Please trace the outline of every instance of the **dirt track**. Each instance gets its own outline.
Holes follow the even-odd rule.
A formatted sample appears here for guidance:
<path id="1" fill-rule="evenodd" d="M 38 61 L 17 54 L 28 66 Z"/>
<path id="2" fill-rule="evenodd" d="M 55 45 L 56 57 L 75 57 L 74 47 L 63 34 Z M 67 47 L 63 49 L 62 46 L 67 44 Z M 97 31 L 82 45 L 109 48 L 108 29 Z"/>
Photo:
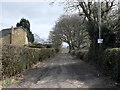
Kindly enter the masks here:
<path id="1" fill-rule="evenodd" d="M 44 65 L 36 66 L 38 67 L 27 71 L 25 75 L 24 74 L 24 79 L 19 83 L 12 85 L 8 86 L 11 88 L 100 88 L 108 87 L 110 86 L 112 82 L 108 79 L 104 77 L 95 70 L 93 69 L 82 61 L 74 58 L 71 55 L 67 54 L 60 54 L 55 57 L 51 59 Z"/>

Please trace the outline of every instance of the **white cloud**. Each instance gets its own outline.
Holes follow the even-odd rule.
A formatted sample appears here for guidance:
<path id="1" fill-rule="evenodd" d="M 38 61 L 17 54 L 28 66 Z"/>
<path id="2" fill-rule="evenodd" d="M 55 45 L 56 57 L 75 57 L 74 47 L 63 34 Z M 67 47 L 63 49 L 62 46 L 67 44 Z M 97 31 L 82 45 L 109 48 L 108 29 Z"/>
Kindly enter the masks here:
<path id="1" fill-rule="evenodd" d="M 51 32 L 52 28 L 54 25 L 56 21 L 57 19 L 58 21 L 59 16 L 64 13 L 63 8 L 63 6 L 61 6 L 61 7 L 56 4 L 52 6 L 49 5 L 49 2 L 32 2 L 34 3 L 26 2 L 3 2 L 2 5 L 2 22 L 1 21 L 0 23 L 2 23 L 2 26 L 1 25 L 0 30 L 4 28 L 7 28 L 12 26 L 16 26 L 16 23 L 20 21 L 20 19 L 24 17 L 25 18 L 29 20 L 31 25 L 31 28 L 32 32 L 38 34 L 41 38 L 46 39 L 48 38 L 49 32 L 50 30 Z"/>
<path id="2" fill-rule="evenodd" d="M 51 25 L 47 24 L 35 24 L 37 25 L 32 25 L 31 28 L 32 32 L 35 33 L 40 36 L 40 38 L 44 39 L 48 39 L 47 38 L 49 34 L 49 31 L 51 31 L 52 27 Z"/>
<path id="3" fill-rule="evenodd" d="M 58 2 L 66 2 L 66 0 L 2 0 L 2 2 L 55 2 L 53 1 Z M 71 0 L 71 1 L 72 1 L 73 0 Z M 75 1 L 76 0 L 74 0 L 74 1 Z"/>

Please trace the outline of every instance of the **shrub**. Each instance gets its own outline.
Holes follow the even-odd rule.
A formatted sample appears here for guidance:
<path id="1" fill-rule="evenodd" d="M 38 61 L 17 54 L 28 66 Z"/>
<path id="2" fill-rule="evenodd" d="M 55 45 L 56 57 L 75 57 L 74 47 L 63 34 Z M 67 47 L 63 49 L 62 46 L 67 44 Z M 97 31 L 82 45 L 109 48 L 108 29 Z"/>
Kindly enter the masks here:
<path id="1" fill-rule="evenodd" d="M 101 66 L 101 67 L 103 71 L 103 73 L 118 81 L 119 83 L 120 81 L 120 48 L 114 48 L 110 49 L 106 49 L 105 52 L 104 52 L 102 57 L 101 58 L 101 64 L 100 62 Z"/>
<path id="2" fill-rule="evenodd" d="M 47 44 L 43 45 L 47 47 L 45 48 L 52 48 L 54 46 L 51 44 Z"/>
<path id="3" fill-rule="evenodd" d="M 70 54 L 74 56 L 75 54 L 75 50 L 72 50 Z"/>
<path id="4" fill-rule="evenodd" d="M 86 57 L 88 51 L 86 50 L 73 50 L 72 49 L 71 54 L 76 56 L 78 58 L 82 60 L 84 60 Z"/>
<path id="5" fill-rule="evenodd" d="M 46 49 L 44 48 L 40 49 L 36 48 L 20 47 L 9 45 L 6 45 L 2 46 L 2 71 L 4 76 L 8 76 L 9 77 L 19 73 L 21 73 L 22 70 L 30 68 L 32 65 L 47 58 L 51 57 L 55 55 L 55 50 L 52 48 Z"/>
<path id="6" fill-rule="evenodd" d="M 119 82 L 120 82 L 120 77 L 119 79 L 120 75 L 120 48 L 112 48 L 110 49 L 103 50 L 101 51 L 97 51 L 96 49 L 96 52 L 90 52 L 89 50 L 89 54 L 87 56 L 88 60 L 86 60 L 86 61 L 95 65 L 98 70 L 99 70 L 104 74 Z M 91 60 L 90 58 L 91 56 Z"/>
<path id="7" fill-rule="evenodd" d="M 45 46 L 39 43 L 32 43 L 28 45 L 30 46 L 28 47 L 35 48 L 45 48 Z"/>
<path id="8" fill-rule="evenodd" d="M 88 55 L 88 51 L 84 51 L 80 50 L 75 51 L 75 50 L 71 52 L 71 54 L 76 56 L 78 58 L 83 60 L 87 60 L 85 61 L 93 64 L 93 60 L 94 61 L 94 64 L 98 70 L 99 70 L 104 74 L 110 77 L 115 80 L 119 83 L 120 81 L 120 48 L 110 48 L 112 49 L 107 49 L 101 53 L 99 51 L 97 52 L 96 53 L 93 58 L 93 56 L 92 57 L 92 58 L 88 60 L 86 59 L 91 56 L 87 56 L 89 55 L 93 54 L 92 55 L 94 54 L 91 52 L 91 54 L 90 53 L 90 51 Z M 94 60 L 91 59 L 95 58 L 95 60 Z"/>

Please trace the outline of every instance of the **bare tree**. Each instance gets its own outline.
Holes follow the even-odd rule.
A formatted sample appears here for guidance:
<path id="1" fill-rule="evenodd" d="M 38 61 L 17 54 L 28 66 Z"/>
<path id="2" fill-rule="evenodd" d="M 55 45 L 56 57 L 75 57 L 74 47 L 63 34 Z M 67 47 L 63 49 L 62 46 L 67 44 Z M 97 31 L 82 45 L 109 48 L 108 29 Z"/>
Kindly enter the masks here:
<path id="1" fill-rule="evenodd" d="M 35 41 L 33 42 L 44 44 L 45 40 L 41 38 L 40 37 L 38 34 L 34 34 Z"/>
<path id="2" fill-rule="evenodd" d="M 83 48 L 83 46 L 88 46 L 86 45 L 89 41 L 88 34 L 86 31 L 85 27 L 83 23 L 83 17 L 77 16 L 79 15 L 73 14 L 75 15 L 64 15 L 59 18 L 59 21 L 58 21 L 53 29 L 55 31 L 51 32 L 55 34 L 51 34 L 55 36 L 53 37 L 56 38 L 53 40 L 58 41 L 56 40 L 54 40 L 58 38 L 59 38 L 58 40 L 60 40 L 64 42 L 68 43 L 70 52 L 72 50 Z"/>
<path id="3" fill-rule="evenodd" d="M 90 37 L 90 39 L 93 45 L 96 47 L 96 45 L 98 45 L 96 41 L 97 41 L 98 35 L 98 28 L 99 20 L 98 9 L 99 5 L 98 5 L 99 3 L 94 0 L 68 0 L 65 2 L 63 3 L 67 6 L 65 8 L 66 12 L 71 12 L 75 13 L 75 10 L 77 10 L 79 14 L 80 17 L 82 17 L 82 19 L 80 18 L 78 18 L 72 21 L 75 21 L 72 24 L 77 22 L 78 21 L 83 24 L 85 20 L 86 22 L 87 20 L 87 23 L 85 27 L 87 28 L 87 31 Z M 58 28 L 62 28 L 59 30 L 57 30 L 61 33 L 63 33 L 62 40 L 67 43 L 69 44 L 70 48 L 70 49 L 74 49 L 79 46 L 80 46 L 80 42 L 81 41 L 83 40 L 79 40 L 80 39 L 82 38 L 77 39 L 79 38 L 76 39 L 76 37 L 81 37 L 82 35 L 78 34 L 77 36 L 78 32 L 76 33 L 72 33 L 74 32 L 71 23 L 70 25 L 70 20 L 68 19 L 71 17 L 67 18 L 65 18 L 66 16 L 62 16 L 60 21 L 60 18 L 59 21 L 56 25 L 55 27 L 58 29 Z M 105 0 L 101 2 L 100 1 L 101 7 L 101 26 L 103 25 L 107 28 L 111 30 L 112 29 L 108 27 L 113 27 L 111 26 L 111 22 L 113 23 L 113 18 L 111 18 L 111 16 L 113 17 L 115 13 L 113 15 L 113 13 L 116 9 L 116 7 L 118 7 L 116 2 L 115 1 L 117 0 Z M 80 24 L 77 26 L 77 23 L 74 27 L 76 26 L 77 28 L 79 28 Z M 114 28 L 117 27 L 115 26 L 117 25 L 113 24 Z M 116 15 L 114 18 L 115 21 L 116 17 L 115 19 Z M 69 20 L 69 22 L 67 22 L 68 20 Z M 83 25 L 82 29 L 84 27 Z M 107 34 L 106 31 L 105 33 Z M 76 41 L 80 41 L 79 42 L 78 42 Z M 64 17 L 65 19 L 63 19 Z M 78 31 L 80 30 L 76 30 Z M 104 35 L 103 37 L 105 37 Z M 82 43 L 84 42 L 81 42 Z"/>
<path id="4" fill-rule="evenodd" d="M 94 0 L 78 0 L 70 1 L 72 0 L 67 0 L 66 4 L 65 2 L 66 6 L 66 11 L 71 11 L 75 12 L 75 10 L 77 10 L 79 14 L 79 16 L 85 16 L 85 18 L 88 22 L 88 26 L 89 26 L 87 30 L 91 39 L 92 42 L 97 45 L 96 42 L 96 41 L 98 37 L 96 37 L 96 35 L 98 36 L 98 24 L 102 26 L 100 27 L 105 27 L 109 29 L 111 31 L 109 32 L 114 32 L 115 29 L 115 31 L 117 30 L 118 32 L 119 24 L 120 23 L 116 22 L 120 20 L 116 17 L 118 17 L 118 6 L 119 8 L 118 4 L 119 6 L 118 2 L 115 2 L 118 0 L 105 0 L 101 2 L 100 3 L 101 7 L 101 11 L 102 12 L 98 13 L 99 3 Z M 100 20 L 99 18 L 101 17 L 101 24 L 99 24 Z M 103 33 L 104 33 L 104 30 L 100 31 Z M 101 16 L 98 15 L 101 13 Z M 104 35 L 103 37 L 105 37 Z M 91 28 L 92 27 L 94 28 Z"/>
<path id="5" fill-rule="evenodd" d="M 98 2 L 97 2 L 94 0 L 76 0 L 70 1 L 72 0 L 67 0 L 67 2 L 65 2 L 66 7 L 65 8 L 67 12 L 71 11 L 75 12 L 76 9 L 78 11 L 80 16 L 83 15 L 87 18 L 88 21 L 94 21 L 95 23 L 98 22 Z M 101 18 L 103 18 L 103 20 L 106 18 L 109 13 L 113 8 L 114 6 L 114 9 L 117 4 L 118 3 L 115 3 L 115 0 L 103 0 L 105 1 L 101 2 Z"/>
<path id="6" fill-rule="evenodd" d="M 62 45 L 61 37 L 58 31 L 54 30 L 55 31 L 50 31 L 48 41 L 51 45 L 52 44 L 55 49 L 60 50 L 60 49 Z"/>

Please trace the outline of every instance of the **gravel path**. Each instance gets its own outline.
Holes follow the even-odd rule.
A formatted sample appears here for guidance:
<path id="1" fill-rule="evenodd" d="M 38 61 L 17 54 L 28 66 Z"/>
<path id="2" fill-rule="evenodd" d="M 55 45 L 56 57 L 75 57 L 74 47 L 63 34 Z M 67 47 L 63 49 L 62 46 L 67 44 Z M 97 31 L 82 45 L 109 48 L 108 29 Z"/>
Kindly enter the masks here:
<path id="1" fill-rule="evenodd" d="M 38 65 L 37 68 L 32 69 L 27 71 L 24 76 L 23 80 L 20 81 L 20 82 L 13 85 L 10 85 L 9 88 L 102 88 L 109 87 L 112 83 L 112 81 L 111 81 L 100 74 L 94 69 L 90 66 L 86 64 L 82 61 L 74 58 L 70 55 L 68 54 L 60 54 L 51 59 L 44 65 Z"/>

